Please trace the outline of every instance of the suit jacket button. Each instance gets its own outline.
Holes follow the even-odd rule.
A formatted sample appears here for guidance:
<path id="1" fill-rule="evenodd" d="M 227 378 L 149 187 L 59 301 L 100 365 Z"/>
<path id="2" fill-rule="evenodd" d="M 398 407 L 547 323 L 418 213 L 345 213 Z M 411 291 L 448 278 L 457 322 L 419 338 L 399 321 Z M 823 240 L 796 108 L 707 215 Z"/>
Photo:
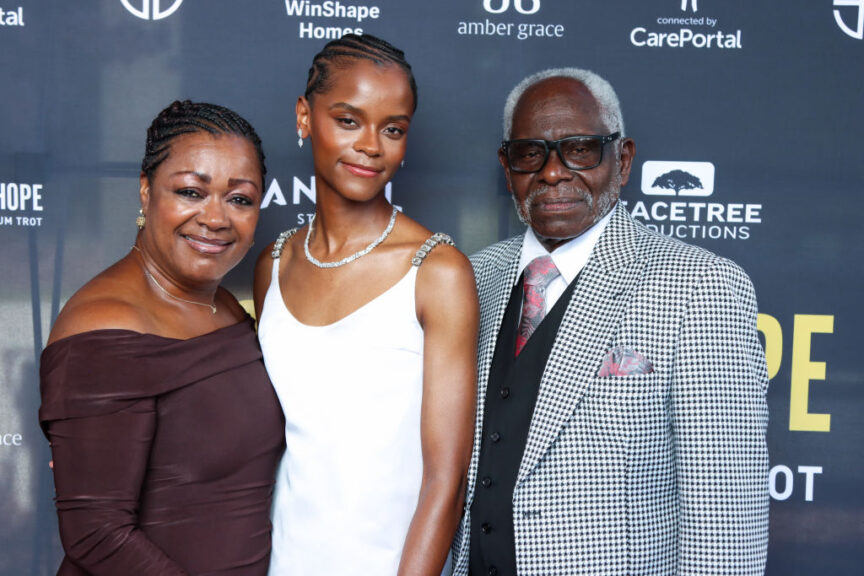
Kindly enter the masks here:
<path id="1" fill-rule="evenodd" d="M 491 526 L 489 523 L 485 522 L 481 525 L 481 529 L 482 533 L 487 534 L 491 533 Z"/>
<path id="2" fill-rule="evenodd" d="M 492 480 L 489 476 L 485 477 L 481 480 L 481 483 L 484 488 L 488 488 L 492 485 Z"/>
<path id="3" fill-rule="evenodd" d="M 499 433 L 497 432 L 493 432 L 490 436 L 491 442 L 495 443 L 499 442 L 501 437 Z"/>
<path id="4" fill-rule="evenodd" d="M 510 387 L 506 387 L 499 390 L 499 393 L 502 399 L 506 399 L 509 398 L 510 394 Z"/>
<path id="5" fill-rule="evenodd" d="M 496 576 L 498 575 L 498 571 L 496 567 L 494 566 L 490 566 L 488 570 L 488 572 L 489 576 Z"/>

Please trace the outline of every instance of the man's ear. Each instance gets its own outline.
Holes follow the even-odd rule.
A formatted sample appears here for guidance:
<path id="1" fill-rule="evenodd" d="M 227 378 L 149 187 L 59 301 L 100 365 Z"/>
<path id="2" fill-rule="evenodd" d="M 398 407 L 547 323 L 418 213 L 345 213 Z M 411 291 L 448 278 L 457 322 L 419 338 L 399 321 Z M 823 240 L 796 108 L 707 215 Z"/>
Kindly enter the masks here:
<path id="1" fill-rule="evenodd" d="M 620 160 L 620 167 L 621 187 L 627 184 L 632 166 L 633 159 L 635 155 L 635 142 L 630 138 L 624 138 L 621 143 Z"/>
<path id="2" fill-rule="evenodd" d="M 498 153 L 499 164 L 500 163 L 504 169 L 506 185 L 508 190 L 512 195 L 513 191 L 511 177 L 511 172 L 507 158 L 503 148 L 499 148 Z"/>

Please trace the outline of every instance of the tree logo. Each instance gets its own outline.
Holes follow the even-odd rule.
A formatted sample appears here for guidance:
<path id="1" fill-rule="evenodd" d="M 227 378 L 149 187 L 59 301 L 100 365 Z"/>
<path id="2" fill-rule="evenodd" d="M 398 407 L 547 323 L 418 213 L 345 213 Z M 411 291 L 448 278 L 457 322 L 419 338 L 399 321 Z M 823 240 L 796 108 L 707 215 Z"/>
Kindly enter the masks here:
<path id="1" fill-rule="evenodd" d="M 844 33 L 853 38 L 860 40 L 864 39 L 864 0 L 833 0 L 834 7 L 857 7 L 857 20 L 855 30 L 847 26 L 841 14 L 841 10 L 835 8 L 833 12 L 837 25 Z M 852 11 L 847 11 L 847 13 Z"/>
<path id="2" fill-rule="evenodd" d="M 168 8 L 163 10 L 161 7 L 161 0 L 137 0 L 141 7 L 137 8 L 132 5 L 133 0 L 121 0 L 124 7 L 136 17 L 146 20 L 161 20 L 173 14 L 182 4 L 183 0 L 174 0 Z"/>
<path id="3" fill-rule="evenodd" d="M 657 188 L 671 190 L 677 195 L 683 191 L 689 191 L 703 188 L 701 181 L 698 177 L 688 172 L 679 169 L 675 169 L 657 177 L 653 183 L 651 188 Z"/>
<path id="4" fill-rule="evenodd" d="M 643 193 L 647 195 L 693 197 L 708 197 L 714 192 L 714 177 L 715 169 L 713 164 L 709 162 L 681 162 L 659 161 L 646 161 L 643 165 L 641 186 Z"/>

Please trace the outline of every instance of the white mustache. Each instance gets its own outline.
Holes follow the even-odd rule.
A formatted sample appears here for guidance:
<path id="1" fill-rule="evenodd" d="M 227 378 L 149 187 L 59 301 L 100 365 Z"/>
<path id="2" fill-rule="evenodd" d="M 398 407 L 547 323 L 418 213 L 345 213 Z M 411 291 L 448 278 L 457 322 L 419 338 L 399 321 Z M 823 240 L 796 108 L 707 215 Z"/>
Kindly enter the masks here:
<path id="1" fill-rule="evenodd" d="M 519 203 L 514 196 L 513 198 L 516 209 L 517 215 L 523 224 L 529 225 L 531 220 L 531 207 L 538 197 L 555 189 L 556 188 L 546 185 L 542 185 L 530 193 L 523 203 Z M 571 190 L 579 195 L 578 200 L 584 201 L 589 211 L 593 210 L 594 204 L 594 197 L 584 188 L 577 186 Z"/>

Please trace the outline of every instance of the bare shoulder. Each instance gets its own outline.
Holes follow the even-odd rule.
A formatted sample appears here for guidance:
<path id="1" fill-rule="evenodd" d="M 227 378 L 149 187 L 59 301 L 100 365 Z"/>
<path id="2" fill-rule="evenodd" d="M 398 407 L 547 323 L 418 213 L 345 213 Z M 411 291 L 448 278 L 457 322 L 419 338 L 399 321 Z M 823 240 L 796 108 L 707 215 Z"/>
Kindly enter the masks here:
<path id="1" fill-rule="evenodd" d="M 246 309 L 229 290 L 219 285 L 215 299 L 217 306 L 223 307 L 230 312 L 236 322 L 240 322 L 246 319 L 249 314 Z"/>
<path id="2" fill-rule="evenodd" d="M 257 258 L 254 271 L 256 283 L 260 275 L 269 275 L 272 271 L 272 266 L 274 259 L 272 255 L 276 242 L 274 241 L 267 245 L 260 253 Z"/>
<path id="3" fill-rule="evenodd" d="M 147 332 L 151 322 L 148 313 L 141 305 L 136 303 L 133 296 L 136 290 L 124 277 L 123 267 L 118 263 L 94 278 L 71 297 L 59 315 L 51 331 L 48 343 L 81 333 L 105 329 L 122 329 L 140 332 Z"/>
<path id="4" fill-rule="evenodd" d="M 259 254 L 256 261 L 255 270 L 256 281 L 263 273 L 269 281 L 269 276 L 272 272 L 272 266 L 277 256 L 281 262 L 289 261 L 292 257 L 297 240 L 298 233 L 298 229 L 294 228 L 283 232 L 278 235 L 277 239 L 267 245 Z"/>
<path id="5" fill-rule="evenodd" d="M 473 269 L 467 257 L 455 247 L 445 244 L 437 244 L 425 257 L 419 267 L 417 274 L 416 299 L 418 319 L 429 335 L 440 332 L 452 336 L 457 333 L 475 334 L 479 311 L 479 306 Z"/>
<path id="6" fill-rule="evenodd" d="M 454 280 L 467 279 L 473 283 L 473 270 L 469 260 L 463 253 L 454 246 L 440 242 L 427 253 L 419 267 L 418 274 L 422 276 L 424 280 L 436 284 L 442 282 L 446 284 Z"/>
<path id="7" fill-rule="evenodd" d="M 425 308 L 424 304 L 434 306 L 436 302 L 453 304 L 458 300 L 463 300 L 469 303 L 476 300 L 476 290 L 473 269 L 468 259 L 463 253 L 453 246 L 445 244 L 437 244 L 423 259 L 417 274 L 417 289 L 418 303 Z M 445 293 L 448 297 L 442 298 Z"/>
<path id="8" fill-rule="evenodd" d="M 261 317 L 264 299 L 271 280 L 272 268 L 275 263 L 272 253 L 276 242 L 274 241 L 264 248 L 259 255 L 256 261 L 254 272 L 253 285 L 253 295 L 255 315 L 256 319 Z"/>
<path id="9" fill-rule="evenodd" d="M 400 222 L 402 226 L 400 241 L 403 245 L 410 246 L 411 255 L 420 257 L 418 275 L 418 286 L 428 285 L 434 289 L 450 285 L 455 281 L 459 281 L 468 278 L 473 284 L 473 272 L 468 258 L 452 244 L 449 236 L 445 234 L 433 234 L 429 229 L 403 214 Z M 420 254 L 425 251 L 425 256 Z M 413 261 L 417 266 L 417 260 Z"/>

